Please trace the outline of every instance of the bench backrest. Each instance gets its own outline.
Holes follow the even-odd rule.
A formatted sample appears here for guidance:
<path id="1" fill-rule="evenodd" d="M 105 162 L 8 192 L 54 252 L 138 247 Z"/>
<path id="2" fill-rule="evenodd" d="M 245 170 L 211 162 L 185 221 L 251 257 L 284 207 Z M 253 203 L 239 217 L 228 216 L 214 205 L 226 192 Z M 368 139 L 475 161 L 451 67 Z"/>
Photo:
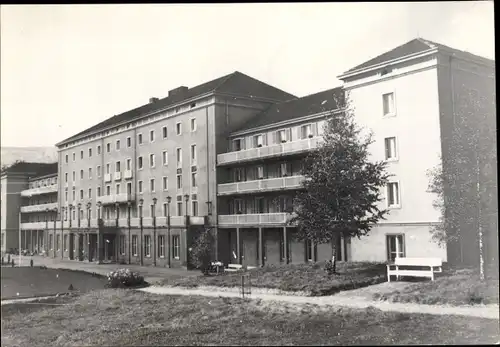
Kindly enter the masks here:
<path id="1" fill-rule="evenodd" d="M 436 267 L 438 266 L 442 266 L 442 259 L 440 258 L 417 258 L 397 257 L 399 258 L 395 258 L 395 265 L 404 266 L 432 266 Z"/>
<path id="2" fill-rule="evenodd" d="M 239 269 L 243 268 L 242 267 L 242 265 L 240 264 L 228 264 L 228 268 Z"/>

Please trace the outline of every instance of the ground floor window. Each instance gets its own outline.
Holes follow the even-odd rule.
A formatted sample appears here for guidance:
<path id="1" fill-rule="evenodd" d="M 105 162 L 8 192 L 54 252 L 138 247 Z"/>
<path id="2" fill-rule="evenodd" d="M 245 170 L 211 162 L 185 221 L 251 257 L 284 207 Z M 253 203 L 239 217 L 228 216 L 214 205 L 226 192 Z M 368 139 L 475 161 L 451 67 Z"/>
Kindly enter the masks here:
<path id="1" fill-rule="evenodd" d="M 120 235 L 119 238 L 119 247 L 120 253 L 121 255 L 125 255 L 125 237 L 124 235 Z"/>
<path id="2" fill-rule="evenodd" d="M 395 234 L 391 235 L 386 235 L 387 251 L 387 260 L 392 262 L 398 257 L 405 257 L 405 250 L 404 235 L 402 234 Z"/>
<path id="3" fill-rule="evenodd" d="M 138 236 L 136 235 L 132 235 L 132 254 L 135 256 L 139 255 L 138 254 Z"/>
<path id="4" fill-rule="evenodd" d="M 63 243 L 63 247 L 64 251 L 67 251 L 68 249 L 68 245 L 67 238 L 68 240 L 68 235 L 64 235 Z"/>
<path id="5" fill-rule="evenodd" d="M 147 235 L 145 235 L 144 238 L 144 252 L 146 257 L 151 257 L 151 236 Z"/>
<path id="6" fill-rule="evenodd" d="M 54 245 L 53 242 L 53 236 L 51 233 L 49 236 L 49 246 L 50 250 L 53 250 Z"/>
<path id="7" fill-rule="evenodd" d="M 160 258 L 164 258 L 165 256 L 165 236 L 161 235 L 159 235 L 158 238 L 158 254 Z"/>
<path id="8" fill-rule="evenodd" d="M 56 248 L 58 252 L 60 249 L 60 241 L 61 243 L 60 239 L 60 235 L 57 235 L 56 238 Z"/>
<path id="9" fill-rule="evenodd" d="M 314 261 L 314 244 L 311 240 L 307 240 L 306 243 L 306 260 L 309 261 Z"/>
<path id="10" fill-rule="evenodd" d="M 175 259 L 180 259 L 180 238 L 178 235 L 174 235 L 173 237 L 172 235 L 172 257 Z"/>

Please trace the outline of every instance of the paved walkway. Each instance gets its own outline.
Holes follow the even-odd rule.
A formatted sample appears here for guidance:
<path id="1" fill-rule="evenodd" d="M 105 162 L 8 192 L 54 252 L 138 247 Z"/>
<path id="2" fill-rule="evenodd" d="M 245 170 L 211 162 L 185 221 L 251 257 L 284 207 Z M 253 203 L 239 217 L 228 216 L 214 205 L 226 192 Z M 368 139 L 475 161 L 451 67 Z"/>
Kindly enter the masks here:
<path id="1" fill-rule="evenodd" d="M 34 266 L 45 266 L 48 268 L 63 269 L 76 270 L 94 273 L 102 275 L 106 275 L 110 272 L 122 268 L 127 268 L 138 273 L 143 276 L 147 282 L 154 283 L 169 277 L 182 277 L 199 275 L 199 272 L 176 268 L 152 267 L 136 265 L 118 264 L 100 264 L 68 260 L 57 259 L 39 256 L 21 256 L 21 266 L 29 266 L 32 258 L 34 262 Z M 18 266 L 19 256 L 15 256 L 14 258 L 16 266 Z"/>
<path id="2" fill-rule="evenodd" d="M 499 319 L 499 305 L 466 306 L 458 307 L 439 305 L 431 305 L 400 303 L 394 303 L 368 300 L 363 297 L 354 296 L 348 297 L 347 295 L 339 296 L 335 295 L 329 296 L 311 297 L 293 295 L 266 294 L 256 289 L 252 288 L 252 293 L 249 297 L 253 299 L 260 299 L 266 301 L 276 301 L 300 304 L 313 304 L 321 306 L 341 306 L 355 308 L 362 308 L 373 307 L 384 311 L 388 311 L 406 313 L 418 313 L 440 315 L 456 315 L 495 319 Z M 200 287 L 196 289 L 162 286 L 152 286 L 138 290 L 154 294 L 167 295 L 195 295 L 213 297 L 240 297 L 239 288 L 234 288 L 221 290 L 215 287 Z"/>

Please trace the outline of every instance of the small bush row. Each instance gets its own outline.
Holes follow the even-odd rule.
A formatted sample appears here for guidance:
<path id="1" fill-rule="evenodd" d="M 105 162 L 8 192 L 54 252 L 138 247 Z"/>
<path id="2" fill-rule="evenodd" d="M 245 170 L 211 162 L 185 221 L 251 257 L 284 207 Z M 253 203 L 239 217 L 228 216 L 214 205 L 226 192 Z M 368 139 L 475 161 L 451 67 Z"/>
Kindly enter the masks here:
<path id="1" fill-rule="evenodd" d="M 125 288 L 138 287 L 143 286 L 147 284 L 142 276 L 136 272 L 131 271 L 128 269 L 120 269 L 118 270 L 109 272 L 107 276 L 107 286 L 110 288 Z"/>

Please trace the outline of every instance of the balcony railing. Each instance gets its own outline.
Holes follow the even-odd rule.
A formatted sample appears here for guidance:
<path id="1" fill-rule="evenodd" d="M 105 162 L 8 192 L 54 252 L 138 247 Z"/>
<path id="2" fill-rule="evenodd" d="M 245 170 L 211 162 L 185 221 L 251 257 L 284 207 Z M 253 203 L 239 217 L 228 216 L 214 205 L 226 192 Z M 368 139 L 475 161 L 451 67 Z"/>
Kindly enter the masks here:
<path id="1" fill-rule="evenodd" d="M 114 175 L 114 180 L 117 181 L 117 180 L 121 180 L 121 172 L 115 172 Z"/>
<path id="2" fill-rule="evenodd" d="M 127 201 L 131 201 L 134 197 L 134 195 L 126 193 L 123 193 L 119 194 L 113 194 L 109 195 L 101 196 L 97 198 L 97 201 L 99 201 L 104 205 L 108 205 L 118 203 L 126 203 Z"/>
<path id="3" fill-rule="evenodd" d="M 132 170 L 125 170 L 124 174 L 124 178 L 127 179 L 131 179 L 132 177 Z"/>
<path id="4" fill-rule="evenodd" d="M 304 179 L 304 176 L 300 175 L 295 176 L 285 177 L 248 181 L 220 184 L 218 186 L 218 195 L 224 195 L 270 191 L 290 189 L 296 189 L 300 187 L 301 183 Z"/>
<path id="5" fill-rule="evenodd" d="M 288 213 L 265 213 L 261 214 L 246 214 L 224 215 L 218 215 L 218 224 L 222 226 L 235 226 L 242 225 L 240 226 L 251 225 L 253 226 L 258 225 L 282 225 L 286 223 L 290 219 L 292 215 Z"/>
<path id="6" fill-rule="evenodd" d="M 110 182 L 112 181 L 112 177 L 111 174 L 105 174 L 104 177 L 104 181 L 106 182 Z"/>
<path id="7" fill-rule="evenodd" d="M 223 165 L 237 162 L 241 162 L 278 156 L 294 154 L 308 151 L 317 147 L 323 141 L 322 137 L 313 137 L 311 138 L 267 146 L 219 154 L 217 157 L 217 165 Z"/>
<path id="8" fill-rule="evenodd" d="M 21 196 L 26 197 L 27 197 L 44 194 L 53 193 L 57 193 L 58 191 L 58 186 L 59 185 L 56 184 L 48 186 L 35 188 L 34 188 L 21 191 Z"/>
<path id="9" fill-rule="evenodd" d="M 20 211 L 21 213 L 40 212 L 44 212 L 47 210 L 45 209 L 53 210 L 58 207 L 58 204 L 59 203 L 55 202 L 53 203 L 41 204 L 37 205 L 21 206 Z"/>

